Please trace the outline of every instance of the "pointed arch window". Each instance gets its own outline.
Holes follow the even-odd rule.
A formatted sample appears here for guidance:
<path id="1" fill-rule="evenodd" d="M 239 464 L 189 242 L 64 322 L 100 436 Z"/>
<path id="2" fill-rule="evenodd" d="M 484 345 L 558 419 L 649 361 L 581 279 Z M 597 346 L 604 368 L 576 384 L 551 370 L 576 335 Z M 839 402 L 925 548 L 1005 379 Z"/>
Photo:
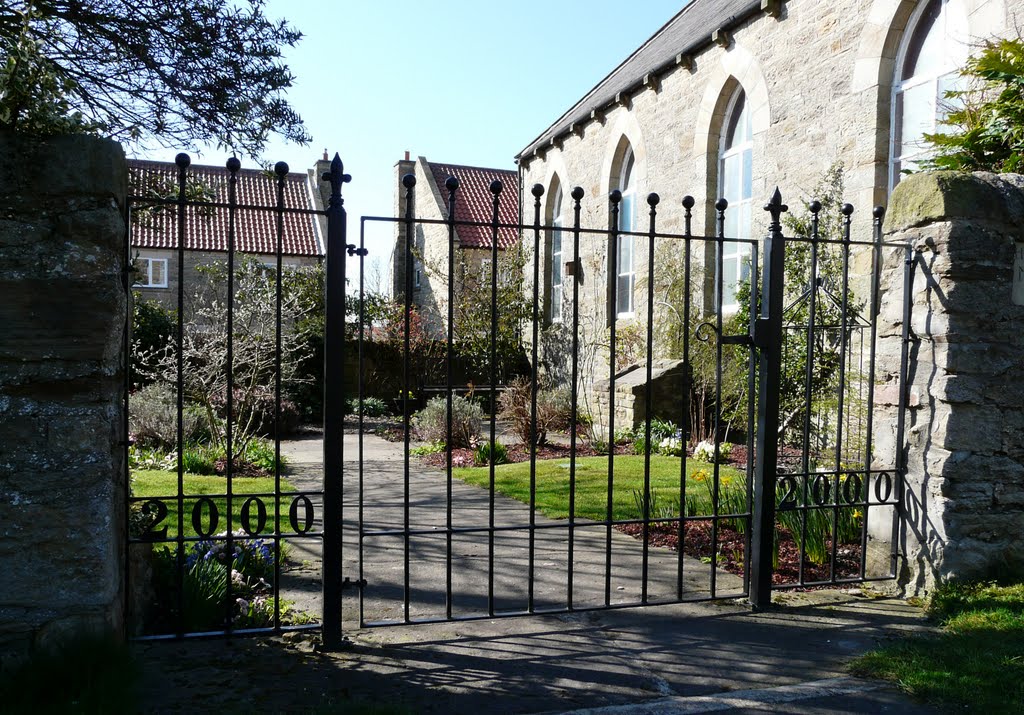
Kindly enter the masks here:
<path id="1" fill-rule="evenodd" d="M 632 317 L 634 311 L 634 302 L 635 272 L 634 237 L 629 235 L 619 235 L 617 241 L 616 270 L 616 317 Z M 635 229 L 636 195 L 635 158 L 631 148 L 627 147 L 622 161 L 618 184 L 622 195 L 619 211 L 618 228 L 620 232 L 630 232 Z"/>
<path id="2" fill-rule="evenodd" d="M 749 239 L 751 235 L 752 211 L 753 136 L 751 118 L 744 91 L 739 87 L 730 99 L 727 110 L 719 161 L 719 194 L 729 202 L 725 217 L 724 232 L 727 239 Z M 722 262 L 723 310 L 737 307 L 736 294 L 737 286 L 741 281 L 749 278 L 750 257 L 750 244 L 726 240 L 722 246 Z"/>
<path id="3" fill-rule="evenodd" d="M 912 17 L 897 58 L 893 95 L 892 139 L 890 153 L 890 190 L 898 183 L 903 171 L 915 169 L 932 152 L 923 140 L 924 134 L 938 132 L 940 123 L 950 110 L 949 101 L 945 99 L 945 92 L 963 88 L 963 79 L 958 75 L 968 56 L 967 16 L 963 0 L 930 0 L 922 4 Z"/>
<path id="4" fill-rule="evenodd" d="M 556 187 L 552 207 L 549 258 L 549 305 L 548 318 L 551 323 L 557 323 L 562 321 L 562 295 L 563 291 L 562 264 L 563 254 L 562 247 L 563 233 L 562 235 L 563 219 L 562 212 L 563 194 L 560 183 Z"/>

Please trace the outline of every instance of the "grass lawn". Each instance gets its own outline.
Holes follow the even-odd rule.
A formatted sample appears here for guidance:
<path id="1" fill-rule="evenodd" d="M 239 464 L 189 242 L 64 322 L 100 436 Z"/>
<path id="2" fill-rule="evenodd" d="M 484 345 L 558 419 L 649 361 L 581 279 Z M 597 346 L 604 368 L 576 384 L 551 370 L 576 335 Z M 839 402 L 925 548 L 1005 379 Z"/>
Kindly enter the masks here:
<path id="1" fill-rule="evenodd" d="M 992 713 L 1024 713 L 1024 583 L 1011 586 L 948 584 L 938 588 L 929 605 L 929 615 L 940 621 L 943 630 L 938 636 L 908 638 L 868 654 L 855 661 L 852 667 L 855 674 L 891 680 L 904 690 L 925 700 L 962 711 Z"/>
<path id="2" fill-rule="evenodd" d="M 198 498 L 204 495 L 221 495 L 211 497 L 219 514 L 218 525 L 212 530 L 217 533 L 227 529 L 227 501 L 224 495 L 227 488 L 227 480 L 223 477 L 198 475 L 186 473 L 184 477 L 184 498 L 184 536 L 196 536 L 192 521 L 193 508 Z M 134 497 L 165 497 L 177 495 L 177 472 L 161 470 L 133 470 L 132 475 L 132 491 Z M 275 487 L 273 478 L 242 478 L 236 477 L 232 479 L 233 495 L 233 529 L 240 529 L 240 512 L 246 499 L 245 494 L 272 493 Z M 173 499 L 164 499 L 169 512 L 156 528 L 168 527 L 168 537 L 177 537 L 177 501 Z M 288 520 L 291 499 L 287 497 L 280 500 L 282 531 L 291 531 Z M 267 508 L 267 523 L 263 533 L 272 533 L 274 526 L 274 515 L 271 500 L 264 498 L 263 501 Z M 257 513 L 255 503 L 250 510 L 253 527 L 256 526 Z M 291 491 L 294 487 L 282 478 L 280 487 L 284 491 Z M 203 523 L 209 525 L 209 514 L 204 507 L 202 511 Z M 304 511 L 299 508 L 300 519 Z"/>
<path id="3" fill-rule="evenodd" d="M 594 520 L 605 520 L 607 511 L 608 456 L 576 458 L 576 516 Z M 537 460 L 536 467 L 536 504 L 540 512 L 551 518 L 567 518 L 569 514 L 569 459 Z M 644 455 L 616 455 L 614 463 L 613 518 L 617 520 L 639 518 L 639 514 L 635 492 L 642 494 L 644 483 Z M 661 516 L 663 511 L 677 517 L 681 460 L 677 457 L 651 455 L 652 516 Z M 495 466 L 495 487 L 497 492 L 529 504 L 530 462 Z M 705 463 L 687 460 L 687 500 L 697 496 L 704 504 L 695 513 L 710 514 L 709 485 L 713 477 L 713 466 Z M 719 465 L 722 491 L 742 498 L 746 474 L 732 467 Z M 466 482 L 487 488 L 489 484 L 489 467 L 455 469 L 452 475 Z"/>

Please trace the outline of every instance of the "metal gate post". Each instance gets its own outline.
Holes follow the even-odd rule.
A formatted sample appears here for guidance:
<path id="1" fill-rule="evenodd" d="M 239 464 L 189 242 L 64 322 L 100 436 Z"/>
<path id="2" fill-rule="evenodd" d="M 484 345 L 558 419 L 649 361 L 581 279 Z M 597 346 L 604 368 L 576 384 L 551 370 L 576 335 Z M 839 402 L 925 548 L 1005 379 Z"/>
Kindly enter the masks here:
<path id="1" fill-rule="evenodd" d="M 760 315 L 754 323 L 754 343 L 759 353 L 759 387 L 754 490 L 750 601 L 755 610 L 763 610 L 771 604 L 775 526 L 775 499 L 778 455 L 779 401 L 781 371 L 785 243 L 780 222 L 781 214 L 789 209 L 782 203 L 781 191 L 777 188 L 765 208 L 772 216 L 765 244 Z"/>
<path id="2" fill-rule="evenodd" d="M 344 388 L 345 266 L 347 252 L 346 215 L 341 194 L 342 184 L 351 179 L 344 172 L 340 157 L 337 153 L 323 179 L 331 182 L 331 193 L 327 215 L 327 242 L 325 300 L 324 395 L 324 470 L 322 572 L 322 616 L 323 644 L 326 649 L 338 649 L 342 644 L 342 544 Z"/>

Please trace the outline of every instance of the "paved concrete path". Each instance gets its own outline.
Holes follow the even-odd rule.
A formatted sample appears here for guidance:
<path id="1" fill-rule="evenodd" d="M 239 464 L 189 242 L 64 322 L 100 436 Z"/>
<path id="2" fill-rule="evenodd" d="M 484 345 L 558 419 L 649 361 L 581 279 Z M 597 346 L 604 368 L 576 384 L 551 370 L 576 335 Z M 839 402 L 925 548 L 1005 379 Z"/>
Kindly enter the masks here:
<path id="1" fill-rule="evenodd" d="M 446 587 L 449 578 L 447 524 L 448 483 L 445 471 L 424 467 L 418 458 L 411 457 L 408 499 L 405 493 L 403 446 L 364 434 L 361 447 L 357 434 L 344 435 L 345 499 L 344 577 L 365 579 L 363 621 L 405 621 L 405 574 L 408 569 L 410 619 L 435 619 L 447 616 Z M 527 611 L 530 585 L 530 511 L 527 504 L 496 494 L 493 523 L 501 530 L 494 536 L 493 585 L 488 582 L 491 560 L 488 527 L 490 515 L 488 490 L 453 479 L 451 485 L 452 527 L 482 530 L 453 535 L 450 548 L 451 612 L 456 617 L 488 616 L 489 590 L 493 589 L 494 612 Z M 641 541 L 601 525 L 580 520 L 573 536 L 573 606 L 579 609 L 604 605 L 608 566 L 606 555 L 610 539 L 611 553 L 610 604 L 619 605 L 642 602 L 643 547 Z M 537 513 L 533 550 L 533 594 L 535 610 L 565 609 L 568 601 L 569 558 L 568 520 L 551 520 Z M 308 612 L 319 613 L 320 565 L 319 541 L 292 539 L 289 547 L 289 568 L 281 583 L 286 598 Z M 282 443 L 282 453 L 288 460 L 287 478 L 301 491 L 322 489 L 322 441 L 318 435 Z M 677 600 L 679 553 L 665 548 L 649 547 L 647 593 L 650 602 Z M 683 557 L 683 599 L 694 600 L 711 596 L 711 566 L 696 559 Z M 713 575 L 718 596 L 740 596 L 744 590 L 741 579 L 720 569 Z M 351 628 L 358 624 L 358 598 L 346 598 L 346 619 Z M 402 534 L 372 535 L 404 529 L 407 501 L 410 529 L 421 532 L 411 537 L 407 546 Z M 361 572 L 358 524 L 361 491 L 364 534 Z M 320 515 L 320 501 L 315 499 L 315 512 Z"/>

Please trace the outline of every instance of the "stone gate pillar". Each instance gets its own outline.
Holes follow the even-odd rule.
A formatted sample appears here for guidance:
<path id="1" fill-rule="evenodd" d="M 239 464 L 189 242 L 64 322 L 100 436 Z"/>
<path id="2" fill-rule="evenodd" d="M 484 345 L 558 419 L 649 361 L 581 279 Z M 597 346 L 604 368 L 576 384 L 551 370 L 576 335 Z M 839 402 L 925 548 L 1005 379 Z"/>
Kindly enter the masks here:
<path id="1" fill-rule="evenodd" d="M 899 582 L 905 593 L 924 593 L 946 578 L 986 577 L 1006 571 L 1024 573 L 1024 176 L 939 172 L 909 176 L 894 190 L 885 222 L 887 240 L 911 243 L 915 262 L 910 328 L 906 444 L 906 477 Z M 879 382 L 898 375 L 900 362 L 904 251 L 897 249 L 884 251 L 877 372 Z M 876 422 L 880 439 L 893 443 L 897 415 L 894 399 L 876 399 Z M 876 396 L 886 394 L 885 385 L 876 385 Z"/>
<path id="2" fill-rule="evenodd" d="M 124 206 L 127 187 L 127 166 L 121 145 L 108 140 L 77 136 L 35 140 L 0 132 L 0 330 L 0 564 L 0 658 L 19 657 L 82 630 L 122 631 L 124 486 L 123 441 L 124 334 L 126 319 Z"/>

